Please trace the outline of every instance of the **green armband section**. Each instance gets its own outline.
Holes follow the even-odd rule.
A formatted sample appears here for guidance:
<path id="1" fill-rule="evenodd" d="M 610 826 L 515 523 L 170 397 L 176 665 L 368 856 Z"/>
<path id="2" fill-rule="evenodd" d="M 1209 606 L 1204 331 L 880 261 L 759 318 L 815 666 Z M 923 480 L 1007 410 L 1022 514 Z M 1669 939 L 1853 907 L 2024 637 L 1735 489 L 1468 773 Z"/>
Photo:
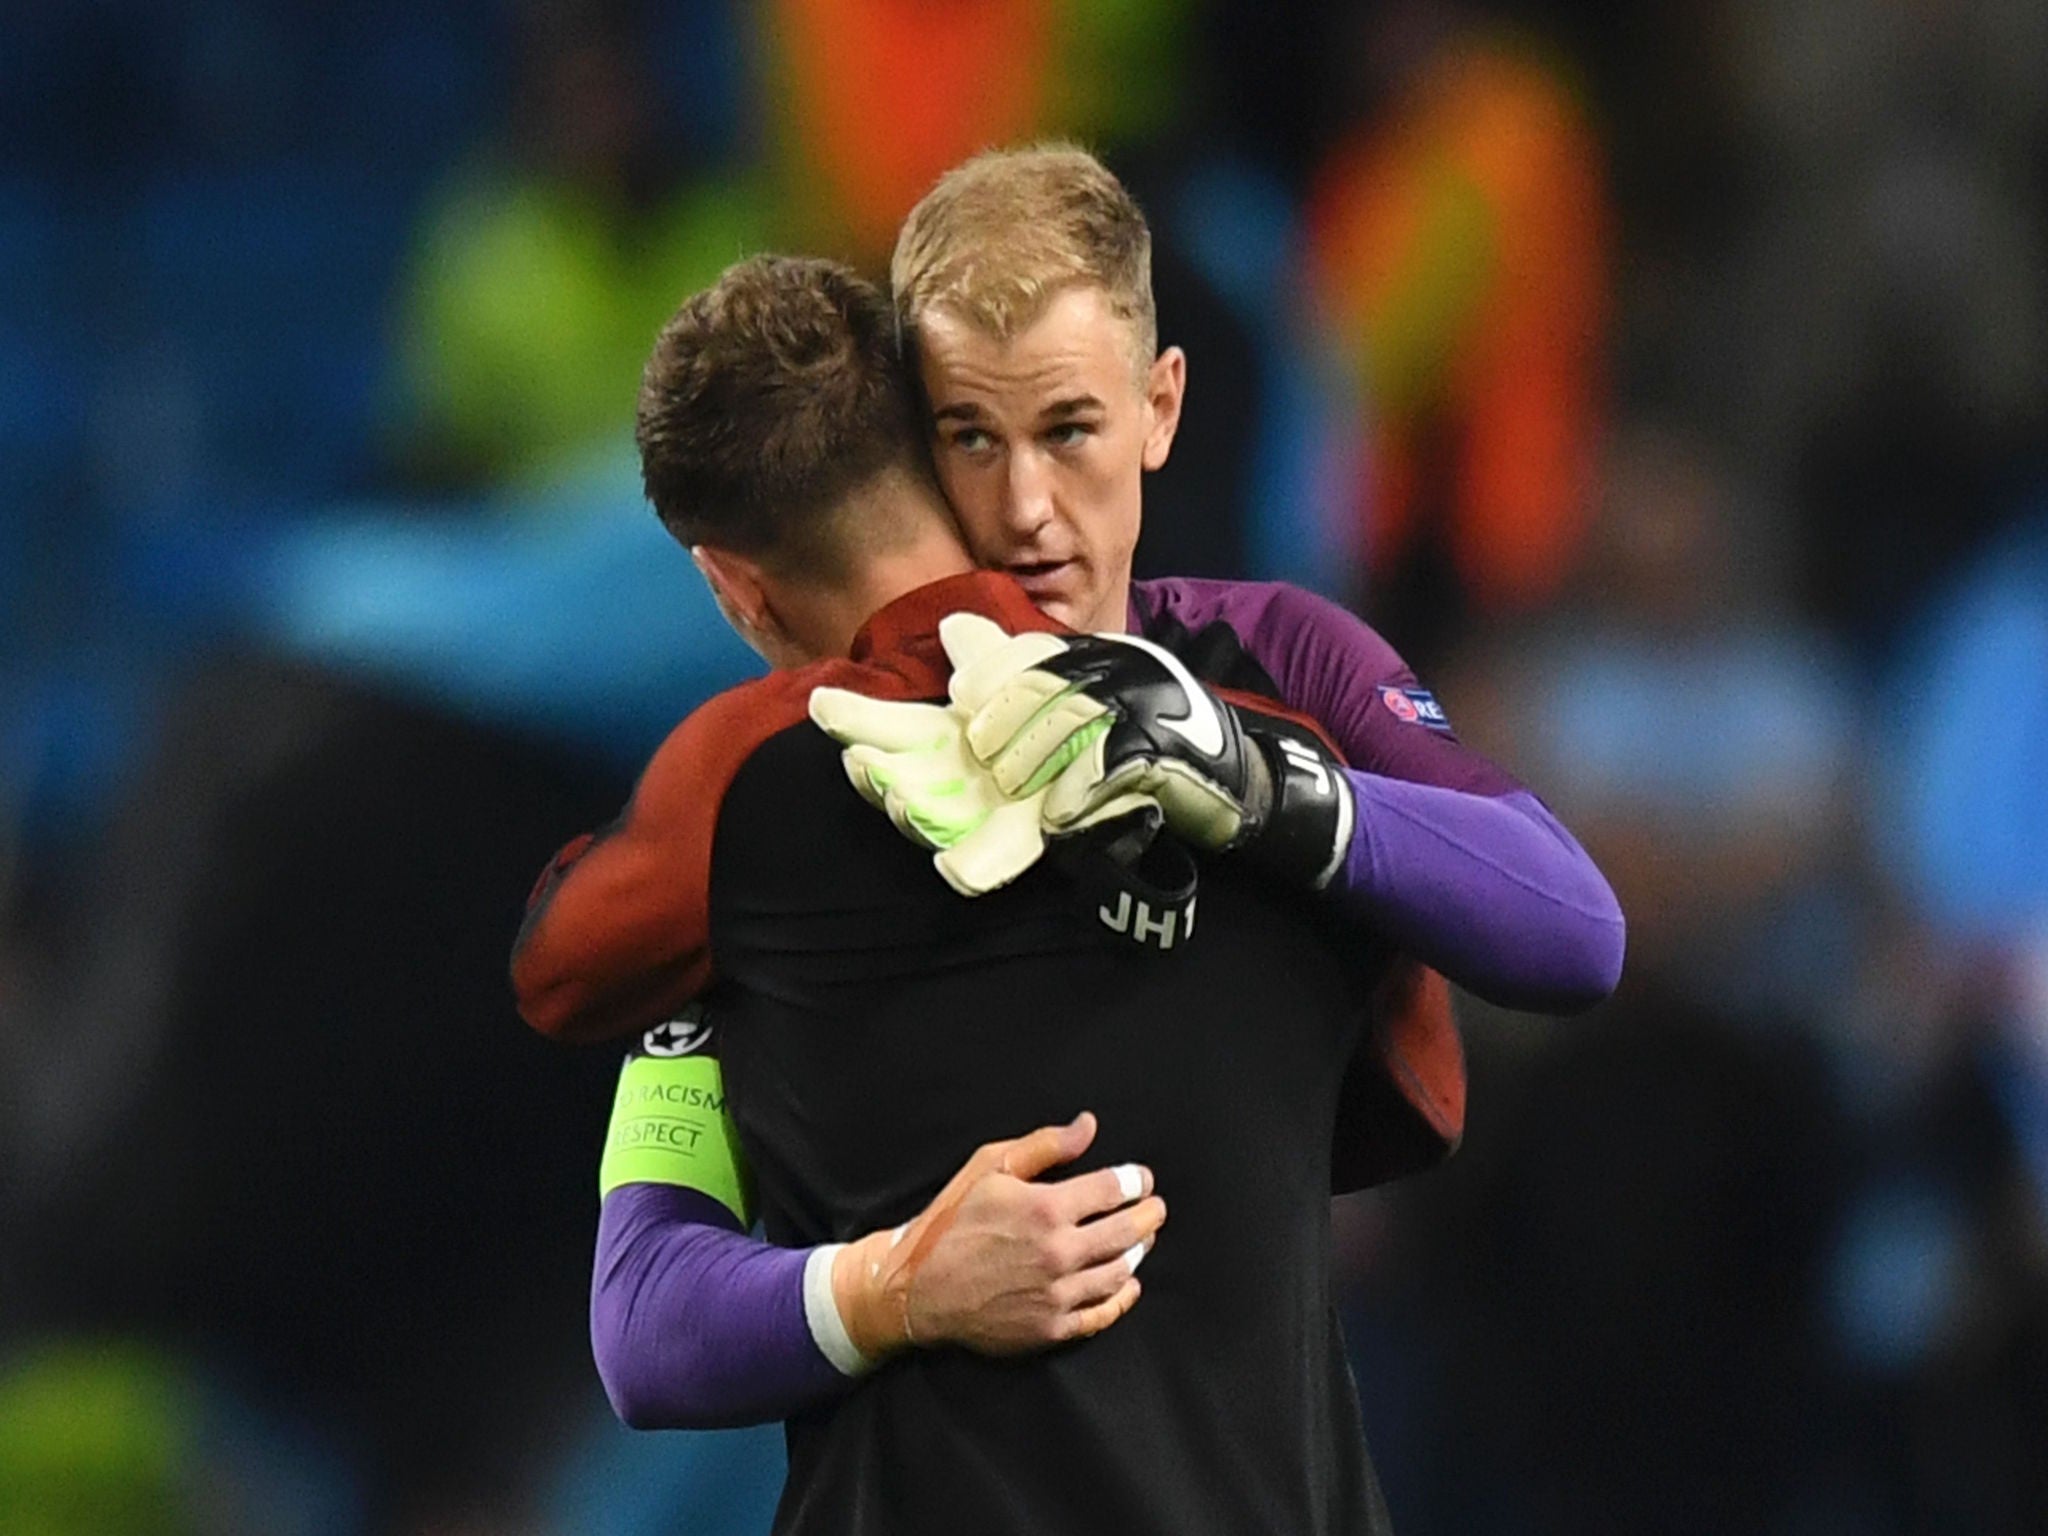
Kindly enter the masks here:
<path id="1" fill-rule="evenodd" d="M 708 1055 L 661 1056 L 639 1055 L 629 1059 L 622 1070 L 598 1175 L 600 1199 L 622 1184 L 639 1182 L 665 1184 L 696 1190 L 721 1202 L 747 1229 L 754 1221 L 752 1194 L 741 1159 L 736 1129 L 727 1110 L 720 1063 Z"/>

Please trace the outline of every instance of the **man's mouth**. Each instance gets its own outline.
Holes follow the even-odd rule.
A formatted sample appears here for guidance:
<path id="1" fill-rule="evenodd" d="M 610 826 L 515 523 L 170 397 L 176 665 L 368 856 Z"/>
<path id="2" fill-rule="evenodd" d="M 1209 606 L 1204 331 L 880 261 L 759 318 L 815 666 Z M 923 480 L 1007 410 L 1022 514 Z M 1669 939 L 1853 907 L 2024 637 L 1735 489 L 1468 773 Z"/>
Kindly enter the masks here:
<path id="1" fill-rule="evenodd" d="M 1073 564 L 1070 560 L 1054 561 L 1014 562 L 1006 566 L 1007 572 L 1032 596 L 1057 588 Z"/>

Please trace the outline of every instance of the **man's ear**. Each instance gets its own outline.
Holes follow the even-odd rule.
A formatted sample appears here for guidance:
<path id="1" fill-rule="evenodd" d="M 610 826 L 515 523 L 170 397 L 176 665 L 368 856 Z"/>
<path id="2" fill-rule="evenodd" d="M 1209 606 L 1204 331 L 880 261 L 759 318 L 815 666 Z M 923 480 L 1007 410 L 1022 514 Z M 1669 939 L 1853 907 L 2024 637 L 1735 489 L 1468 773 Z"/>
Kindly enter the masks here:
<path id="1" fill-rule="evenodd" d="M 1151 471 L 1161 468 L 1167 461 L 1180 420 L 1186 382 L 1186 357 L 1183 349 L 1173 346 L 1163 350 L 1151 365 L 1145 381 L 1148 424 L 1142 459 L 1144 470 Z"/>
<path id="2" fill-rule="evenodd" d="M 786 653 L 790 640 L 771 603 L 760 563 L 747 557 L 703 544 L 690 547 L 690 556 L 709 587 L 724 618 L 748 645 L 774 665 Z"/>

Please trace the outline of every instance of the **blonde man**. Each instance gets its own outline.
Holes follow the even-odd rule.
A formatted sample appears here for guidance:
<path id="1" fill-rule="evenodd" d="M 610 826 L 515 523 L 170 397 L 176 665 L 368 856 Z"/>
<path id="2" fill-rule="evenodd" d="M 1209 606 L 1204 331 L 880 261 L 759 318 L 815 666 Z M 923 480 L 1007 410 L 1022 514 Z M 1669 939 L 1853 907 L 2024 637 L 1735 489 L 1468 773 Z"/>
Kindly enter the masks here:
<path id="1" fill-rule="evenodd" d="M 1272 697 L 1324 724 L 1352 767 L 1344 845 L 1301 880 L 1400 949 L 1480 995 L 1510 1006 L 1560 1013 L 1582 1009 L 1612 991 L 1620 966 L 1625 925 L 1603 878 L 1539 801 L 1509 776 L 1459 745 L 1443 710 L 1385 639 L 1341 607 L 1288 584 L 1171 578 L 1132 582 L 1146 474 L 1165 465 L 1180 424 L 1190 364 L 1179 346 L 1160 347 L 1146 218 L 1114 174 L 1084 148 L 1058 143 L 987 152 L 946 173 L 906 219 L 892 260 L 893 303 L 922 397 L 937 477 L 975 560 L 1014 577 L 1043 612 L 1077 630 L 1141 635 L 1183 658 L 1204 681 Z M 1463 1071 L 1447 1012 L 1416 1016 L 1388 1045 L 1407 1104 L 1454 1143 L 1463 1118 Z M 1016 780 L 1075 740 L 1040 731 L 1033 758 L 1005 738 L 988 749 Z M 1078 692 L 1121 719 L 1133 713 L 1099 683 L 1066 689 L 1078 730 L 1099 717 L 1070 700 Z M 1428 1160 L 1412 1145 L 1352 1171 L 1365 1183 Z M 1416 886 L 1386 879 L 1396 855 L 1424 860 L 1434 875 Z M 1151 771 L 1128 756 L 1110 764 L 1113 736 L 1097 746 L 1102 780 Z M 1530 899 L 1519 898 L 1467 857 L 1481 847 Z M 1068 797 L 1069 817 L 1085 815 L 1093 800 Z M 1284 763 L 1272 787 L 1288 789 Z M 1468 855 L 1445 857 L 1451 839 Z"/>
<path id="2" fill-rule="evenodd" d="M 1053 145 L 985 154 L 948 173 L 910 214 L 899 237 L 890 270 L 897 313 L 929 405 L 935 464 L 970 546 L 985 565 L 1009 571 L 1048 615 L 1084 632 L 1128 628 L 1131 564 L 1140 528 L 1143 474 L 1164 467 L 1180 423 L 1188 361 L 1179 346 L 1158 347 L 1150 230 L 1135 203 L 1107 167 L 1076 146 Z"/>

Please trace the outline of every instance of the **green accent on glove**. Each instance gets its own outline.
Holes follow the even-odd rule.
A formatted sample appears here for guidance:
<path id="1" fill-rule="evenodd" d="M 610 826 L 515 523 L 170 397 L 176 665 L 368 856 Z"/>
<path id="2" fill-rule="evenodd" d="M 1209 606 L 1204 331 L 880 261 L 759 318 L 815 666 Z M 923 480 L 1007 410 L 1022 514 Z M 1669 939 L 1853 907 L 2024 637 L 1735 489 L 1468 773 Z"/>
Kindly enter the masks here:
<path id="1" fill-rule="evenodd" d="M 1038 768 L 1025 783 L 1020 793 L 1027 796 L 1045 788 L 1111 730 L 1116 722 L 1110 715 L 1102 714 L 1082 726 L 1066 738 L 1061 744 Z"/>
<path id="2" fill-rule="evenodd" d="M 936 851 L 952 848 L 982 824 L 989 814 L 987 807 L 962 801 L 957 807 L 932 804 L 931 797 L 950 795 L 957 799 L 965 785 L 961 784 L 949 791 L 937 788 L 926 788 L 923 800 L 902 803 L 903 817 L 922 839 Z"/>
<path id="3" fill-rule="evenodd" d="M 706 1054 L 669 1057 L 642 1055 L 628 1059 L 621 1073 L 599 1171 L 599 1198 L 627 1183 L 654 1183 L 692 1189 L 717 1199 L 746 1227 L 753 1226 L 753 1203 L 739 1157 L 737 1131 L 728 1112 L 719 1060 Z"/>
<path id="4" fill-rule="evenodd" d="M 1079 684 L 1035 671 L 1022 674 L 1000 690 L 967 721 L 969 748 L 985 765 L 1020 746 L 1030 745 L 1035 733 L 1059 732 L 1065 717 L 1053 718 L 1060 706 L 1081 692 Z"/>

